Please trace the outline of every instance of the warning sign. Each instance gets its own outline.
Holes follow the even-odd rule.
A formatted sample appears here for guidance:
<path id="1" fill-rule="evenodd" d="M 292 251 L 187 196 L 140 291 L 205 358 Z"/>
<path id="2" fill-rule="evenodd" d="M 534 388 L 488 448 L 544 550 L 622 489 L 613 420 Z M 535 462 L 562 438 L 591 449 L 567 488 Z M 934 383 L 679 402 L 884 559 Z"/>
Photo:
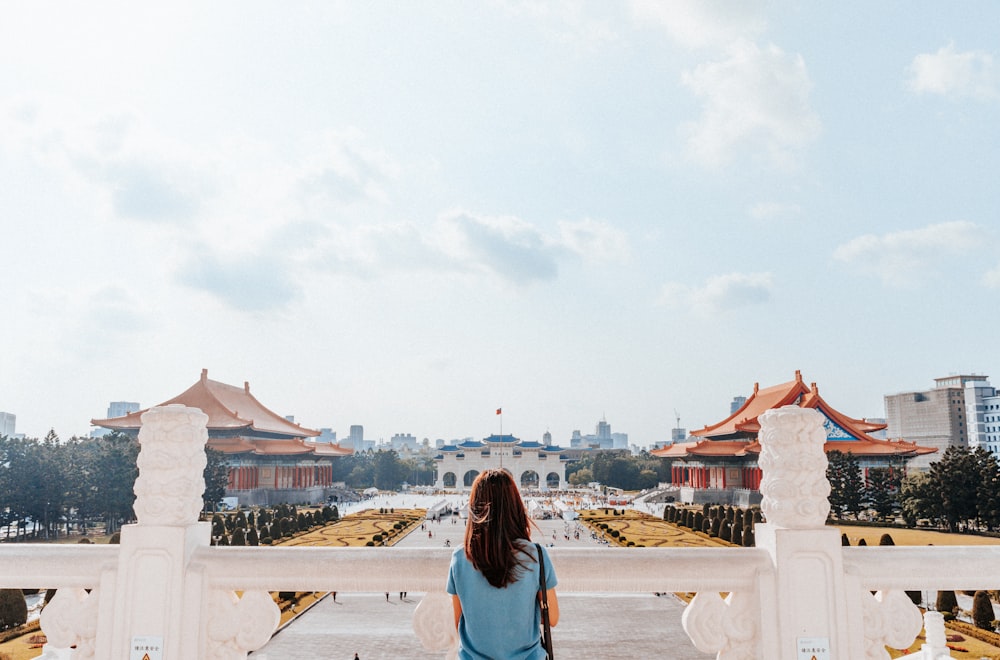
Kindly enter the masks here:
<path id="1" fill-rule="evenodd" d="M 156 636 L 137 636 L 132 638 L 130 650 L 129 660 L 163 660 L 163 638 Z"/>

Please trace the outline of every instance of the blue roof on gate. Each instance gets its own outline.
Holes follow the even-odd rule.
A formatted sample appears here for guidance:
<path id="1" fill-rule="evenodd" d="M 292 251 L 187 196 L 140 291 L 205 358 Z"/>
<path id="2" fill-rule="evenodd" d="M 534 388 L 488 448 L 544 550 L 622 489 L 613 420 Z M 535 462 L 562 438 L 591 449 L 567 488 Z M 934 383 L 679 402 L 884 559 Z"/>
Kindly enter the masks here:
<path id="1" fill-rule="evenodd" d="M 514 444 L 520 441 L 514 435 L 499 435 L 493 434 L 484 439 L 484 442 L 498 444 Z"/>

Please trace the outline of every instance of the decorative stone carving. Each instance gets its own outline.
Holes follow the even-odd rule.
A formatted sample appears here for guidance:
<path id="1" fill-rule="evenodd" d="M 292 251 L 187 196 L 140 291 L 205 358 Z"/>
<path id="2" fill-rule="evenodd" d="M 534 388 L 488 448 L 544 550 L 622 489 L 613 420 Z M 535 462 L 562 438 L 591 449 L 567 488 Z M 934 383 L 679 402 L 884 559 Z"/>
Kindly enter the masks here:
<path id="1" fill-rule="evenodd" d="M 951 658 L 950 650 L 948 650 L 943 613 L 934 611 L 927 611 L 924 615 L 924 626 L 926 643 L 922 645 L 920 659 L 925 660 L 939 660 Z"/>
<path id="2" fill-rule="evenodd" d="M 763 496 L 761 506 L 768 522 L 778 527 L 804 529 L 823 527 L 828 515 L 830 486 L 826 477 L 827 459 L 824 450 L 826 436 L 823 426 L 824 416 L 817 411 L 796 406 L 787 406 L 767 411 L 759 416 L 761 427 L 759 437 L 762 448 L 759 460 L 763 473 L 760 489 Z"/>
<path id="3" fill-rule="evenodd" d="M 878 592 L 873 596 L 867 591 L 862 591 L 862 599 L 866 660 L 882 660 L 890 657 L 884 647 L 907 648 L 920 632 L 923 622 L 919 609 L 903 591 Z"/>
<path id="4" fill-rule="evenodd" d="M 431 651 L 447 651 L 446 660 L 453 660 L 457 657 L 458 639 L 451 596 L 443 592 L 428 592 L 417 606 L 413 615 L 413 630 L 425 649 Z"/>
<path id="5" fill-rule="evenodd" d="M 75 660 L 85 660 L 94 658 L 98 623 L 98 604 L 99 600 L 97 588 L 88 593 L 84 588 L 61 588 L 40 613 L 40 625 L 47 638 L 47 644 L 56 648 L 67 649 L 72 646 L 76 646 Z"/>
<path id="6" fill-rule="evenodd" d="M 195 523 L 203 506 L 201 495 L 204 491 L 203 473 L 206 463 L 205 445 L 208 437 L 206 425 L 209 417 L 197 409 L 174 404 L 168 406 L 154 407 L 142 415 L 142 424 L 138 438 L 141 448 L 137 460 L 139 474 L 134 486 L 136 497 L 134 509 L 140 525 L 180 526 Z"/>
<path id="7" fill-rule="evenodd" d="M 208 654 L 206 660 L 245 660 L 248 652 L 259 649 L 268 642 L 280 623 L 280 609 L 267 591 L 246 591 L 240 599 L 233 591 L 213 590 L 210 596 L 207 625 L 208 643 Z"/>
<path id="8" fill-rule="evenodd" d="M 718 660 L 754 660 L 761 656 L 758 652 L 760 619 L 758 610 L 753 606 L 753 599 L 741 593 L 731 593 L 724 601 L 717 592 L 699 592 L 686 607 L 682 616 L 682 626 L 696 648 L 707 653 L 716 652 Z"/>

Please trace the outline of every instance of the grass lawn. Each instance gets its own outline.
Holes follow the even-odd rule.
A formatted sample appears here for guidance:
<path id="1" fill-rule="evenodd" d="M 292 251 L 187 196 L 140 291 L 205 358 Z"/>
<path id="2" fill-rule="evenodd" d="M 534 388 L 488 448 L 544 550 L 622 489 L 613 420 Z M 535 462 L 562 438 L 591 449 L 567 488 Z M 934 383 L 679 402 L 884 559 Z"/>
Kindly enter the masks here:
<path id="1" fill-rule="evenodd" d="M 730 547 L 730 543 L 703 533 L 676 526 L 649 514 L 626 508 L 620 515 L 606 514 L 603 509 L 580 510 L 580 521 L 608 541 L 625 547 L 630 541 L 636 546 L 651 547 Z M 618 531 L 619 537 L 612 536 L 611 530 Z M 608 526 L 607 532 L 602 528 L 601 523 Z M 625 541 L 621 540 L 624 535 Z"/>

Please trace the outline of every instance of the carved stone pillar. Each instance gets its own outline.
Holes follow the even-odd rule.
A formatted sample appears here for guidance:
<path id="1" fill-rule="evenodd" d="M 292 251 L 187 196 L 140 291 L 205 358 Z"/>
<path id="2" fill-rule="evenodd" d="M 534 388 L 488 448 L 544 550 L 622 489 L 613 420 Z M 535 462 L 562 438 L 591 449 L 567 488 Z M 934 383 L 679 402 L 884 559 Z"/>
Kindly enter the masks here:
<path id="1" fill-rule="evenodd" d="M 160 650 L 149 655 L 167 660 L 187 660 L 191 658 L 246 658 L 246 652 L 264 644 L 278 623 L 278 608 L 267 594 L 247 593 L 230 608 L 211 607 L 232 594 L 224 591 L 221 597 L 207 593 L 205 575 L 190 562 L 194 549 L 210 544 L 210 522 L 198 522 L 204 488 L 203 470 L 206 464 L 207 414 L 178 404 L 149 409 L 142 417 L 134 509 L 139 522 L 122 527 L 120 555 L 116 574 L 110 579 L 112 599 L 101 598 L 100 620 L 111 622 L 110 634 L 98 634 L 95 658 L 128 659 L 137 645 Z M 248 636 L 234 617 L 253 622 L 254 632 Z"/>
<path id="2" fill-rule="evenodd" d="M 902 592 L 877 593 L 874 597 L 855 580 L 845 577 L 839 531 L 825 525 L 829 509 L 830 487 L 826 475 L 827 459 L 824 450 L 826 436 L 821 412 L 789 405 L 760 415 L 762 509 L 767 522 L 755 528 L 756 545 L 769 552 L 775 567 L 774 610 L 765 614 L 764 645 L 776 645 L 766 656 L 778 660 L 794 660 L 801 656 L 801 647 L 825 649 L 831 659 L 846 660 L 889 658 L 884 645 L 899 647 L 909 645 L 922 628 L 919 611 Z"/>

